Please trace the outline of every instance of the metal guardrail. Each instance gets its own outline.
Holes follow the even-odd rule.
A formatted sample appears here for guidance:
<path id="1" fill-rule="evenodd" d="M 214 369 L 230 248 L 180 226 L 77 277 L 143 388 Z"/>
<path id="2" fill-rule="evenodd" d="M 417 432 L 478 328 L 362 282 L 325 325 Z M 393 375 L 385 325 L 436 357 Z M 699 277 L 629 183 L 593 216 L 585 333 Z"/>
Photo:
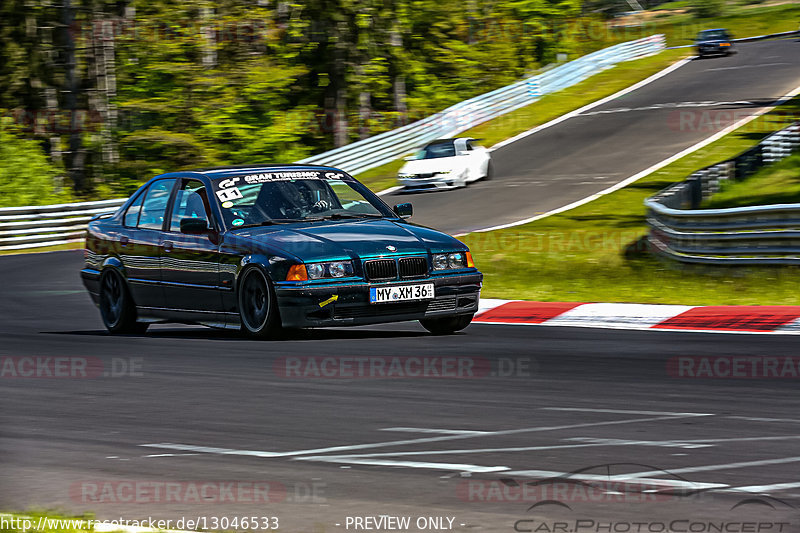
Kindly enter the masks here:
<path id="1" fill-rule="evenodd" d="M 35 206 L 0 208 L 0 250 L 15 250 L 65 244 L 82 241 L 88 221 L 95 215 L 115 210 L 121 206 L 126 199 L 115 199 L 104 201 Z"/>
<path id="2" fill-rule="evenodd" d="M 329 165 L 357 174 L 391 161 L 436 138 L 452 136 L 484 122 L 515 110 L 536 101 L 543 95 L 571 86 L 600 71 L 619 63 L 654 53 L 664 49 L 664 35 L 654 35 L 642 39 L 611 46 L 534 76 L 459 103 L 441 112 L 403 127 L 298 161 L 298 163 Z M 81 241 L 87 223 L 93 215 L 117 209 L 125 199 L 43 206 L 0 208 L 0 250 L 15 250 L 64 244 Z"/>
<path id="3" fill-rule="evenodd" d="M 769 136 L 756 146 L 733 159 L 710 166 L 694 173 L 688 179 L 667 188 L 645 201 L 648 210 L 647 221 L 650 228 L 648 239 L 652 250 L 659 255 L 679 262 L 721 265 L 756 265 L 771 264 L 800 265 L 800 204 L 782 204 L 720 209 L 699 209 L 702 202 L 718 191 L 724 181 L 741 179 L 763 166 L 787 157 L 800 147 L 800 121 Z"/>
<path id="4" fill-rule="evenodd" d="M 453 136 L 480 124 L 534 102 L 544 95 L 566 88 L 618 63 L 646 56 L 664 49 L 665 45 L 665 35 L 655 35 L 616 45 L 597 51 L 529 78 L 456 104 L 439 113 L 400 128 L 297 161 L 301 163 L 330 165 L 344 170 L 354 175 L 390 162 L 434 139 Z"/>

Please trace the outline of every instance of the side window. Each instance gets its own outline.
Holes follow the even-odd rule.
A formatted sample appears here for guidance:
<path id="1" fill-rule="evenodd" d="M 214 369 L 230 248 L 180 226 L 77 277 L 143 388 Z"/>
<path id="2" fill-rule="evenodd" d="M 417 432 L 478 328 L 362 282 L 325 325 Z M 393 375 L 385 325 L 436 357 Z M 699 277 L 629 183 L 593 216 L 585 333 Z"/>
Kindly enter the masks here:
<path id="1" fill-rule="evenodd" d="M 172 188 L 175 182 L 173 179 L 155 181 L 146 192 L 146 196 L 143 202 L 138 226 L 139 228 L 154 229 L 161 230 L 163 223 L 166 209 Z"/>
<path id="2" fill-rule="evenodd" d="M 208 226 L 209 216 L 209 205 L 206 190 L 201 181 L 194 180 L 186 180 L 178 191 L 173 206 L 172 214 L 169 231 L 177 232 L 180 231 L 180 220 L 186 218 L 196 218 L 205 220 Z"/>
<path id="3" fill-rule="evenodd" d="M 141 192 L 131 204 L 128 208 L 124 216 L 123 224 L 127 227 L 136 227 L 138 223 L 140 213 L 142 204 L 146 192 Z"/>

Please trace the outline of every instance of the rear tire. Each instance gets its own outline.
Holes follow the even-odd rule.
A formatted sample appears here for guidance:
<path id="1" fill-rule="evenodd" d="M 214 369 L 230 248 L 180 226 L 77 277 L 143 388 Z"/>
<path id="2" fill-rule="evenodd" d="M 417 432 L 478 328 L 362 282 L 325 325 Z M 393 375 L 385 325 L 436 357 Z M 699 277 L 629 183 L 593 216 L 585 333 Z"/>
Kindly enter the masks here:
<path id="1" fill-rule="evenodd" d="M 422 326 L 434 335 L 448 335 L 465 329 L 471 322 L 474 315 L 470 314 L 450 317 L 430 319 L 421 319 L 420 322 Z"/>
<path id="2" fill-rule="evenodd" d="M 262 339 L 275 338 L 280 331 L 280 322 L 275 293 L 271 283 L 261 269 L 257 267 L 253 267 L 246 270 L 242 275 L 239 285 L 237 299 L 239 310 L 242 331 L 250 337 Z"/>
<path id="3" fill-rule="evenodd" d="M 123 277 L 116 270 L 111 269 L 104 272 L 100 281 L 100 292 L 99 299 L 101 316 L 105 326 L 110 333 L 117 334 L 144 333 L 150 324 L 136 322 L 136 308 Z"/>

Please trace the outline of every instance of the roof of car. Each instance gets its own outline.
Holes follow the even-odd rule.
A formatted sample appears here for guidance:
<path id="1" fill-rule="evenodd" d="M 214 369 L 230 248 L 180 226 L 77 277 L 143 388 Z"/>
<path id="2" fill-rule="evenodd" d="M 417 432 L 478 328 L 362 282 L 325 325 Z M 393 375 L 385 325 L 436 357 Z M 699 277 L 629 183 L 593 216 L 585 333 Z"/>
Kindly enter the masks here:
<path id="1" fill-rule="evenodd" d="M 424 145 L 425 147 L 437 144 L 441 144 L 450 143 L 458 141 L 462 141 L 467 142 L 465 141 L 476 140 L 471 137 L 454 137 L 452 138 L 443 138 L 434 140 L 429 142 Z"/>

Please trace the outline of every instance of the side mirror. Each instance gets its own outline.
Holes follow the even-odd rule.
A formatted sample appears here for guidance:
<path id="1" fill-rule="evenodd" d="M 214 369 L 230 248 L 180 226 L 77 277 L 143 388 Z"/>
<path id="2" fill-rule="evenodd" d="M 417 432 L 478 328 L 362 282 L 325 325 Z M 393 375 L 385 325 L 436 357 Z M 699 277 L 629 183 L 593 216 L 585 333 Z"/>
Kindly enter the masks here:
<path id="1" fill-rule="evenodd" d="M 410 218 L 413 214 L 413 207 L 411 203 L 402 203 L 394 206 L 393 209 L 394 213 L 401 218 Z"/>
<path id="2" fill-rule="evenodd" d="M 209 232 L 208 221 L 201 218 L 185 218 L 180 220 L 180 232 L 186 234 L 203 234 Z"/>

